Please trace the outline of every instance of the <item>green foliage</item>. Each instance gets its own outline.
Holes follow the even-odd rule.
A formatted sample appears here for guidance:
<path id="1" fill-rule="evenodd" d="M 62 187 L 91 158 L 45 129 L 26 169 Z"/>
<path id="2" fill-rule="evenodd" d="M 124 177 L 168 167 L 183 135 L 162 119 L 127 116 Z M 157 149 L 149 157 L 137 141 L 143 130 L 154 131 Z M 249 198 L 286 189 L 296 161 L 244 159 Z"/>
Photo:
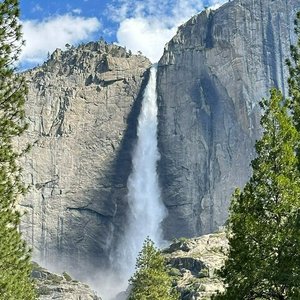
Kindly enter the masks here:
<path id="1" fill-rule="evenodd" d="M 182 277 L 182 274 L 178 268 L 175 268 L 173 267 L 168 270 L 168 274 L 172 277 L 177 277 L 175 278 Z"/>
<path id="2" fill-rule="evenodd" d="M 227 288 L 224 294 L 217 296 L 213 299 L 300 299 L 300 182 L 298 167 L 298 161 L 295 151 L 299 144 L 299 134 L 293 124 L 292 118 L 288 115 L 287 108 L 290 104 L 283 99 L 281 92 L 273 89 L 269 100 L 264 100 L 260 103 L 265 113 L 260 121 L 264 131 L 261 139 L 256 144 L 257 158 L 252 161 L 253 175 L 242 192 L 237 189 L 233 197 L 230 210 L 229 227 L 229 239 L 230 247 L 229 256 L 224 267 L 221 271 L 221 275 Z"/>
<path id="3" fill-rule="evenodd" d="M 72 282 L 72 279 L 70 275 L 66 272 L 62 272 L 64 273 L 62 274 L 66 281 L 70 282 L 71 280 Z"/>
<path id="4" fill-rule="evenodd" d="M 21 76 L 14 74 L 14 64 L 18 56 L 22 43 L 20 27 L 18 23 L 19 9 L 19 3 L 15 0 L 2 0 L 0 3 L 0 291 L 1 299 L 10 300 L 17 300 L 24 299 L 28 300 L 35 299 L 35 293 L 32 282 L 30 278 L 31 268 L 29 252 L 17 229 L 20 222 L 20 215 L 16 210 L 16 203 L 18 196 L 25 192 L 25 188 L 21 180 L 21 170 L 17 163 L 17 159 L 22 153 L 17 152 L 13 146 L 13 139 L 17 136 L 21 135 L 26 128 L 24 121 L 24 99 L 26 92 L 26 86 L 24 80 Z"/>
<path id="5" fill-rule="evenodd" d="M 287 64 L 289 69 L 290 76 L 288 80 L 289 92 L 291 99 L 291 108 L 295 125 L 298 131 L 300 131 L 300 12 L 298 12 L 295 21 L 295 33 L 297 34 L 298 38 L 296 45 L 291 45 L 291 60 L 287 60 Z"/>
<path id="6" fill-rule="evenodd" d="M 142 250 L 139 255 L 137 259 L 136 267 L 136 271 L 134 275 L 130 280 L 130 284 L 132 285 L 132 289 L 128 300 L 172 300 L 179 299 L 179 295 L 177 293 L 172 287 L 172 279 L 167 270 L 165 260 L 158 249 L 156 249 L 153 242 L 148 238 L 147 238 L 144 243 Z"/>

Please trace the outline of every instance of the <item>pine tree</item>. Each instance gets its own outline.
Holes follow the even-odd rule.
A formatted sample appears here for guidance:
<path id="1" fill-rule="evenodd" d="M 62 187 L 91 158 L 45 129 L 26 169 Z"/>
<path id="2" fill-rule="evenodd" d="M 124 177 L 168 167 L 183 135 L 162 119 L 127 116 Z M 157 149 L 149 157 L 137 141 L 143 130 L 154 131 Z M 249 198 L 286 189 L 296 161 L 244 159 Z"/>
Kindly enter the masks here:
<path id="1" fill-rule="evenodd" d="M 298 131 L 300 132 L 300 10 L 297 14 L 295 21 L 295 32 L 298 37 L 296 45 L 291 45 L 291 60 L 287 59 L 287 63 L 290 75 L 288 79 L 289 93 L 291 100 L 291 109 L 293 117 L 294 123 Z"/>
<path id="2" fill-rule="evenodd" d="M 136 267 L 136 271 L 134 275 L 130 280 L 132 287 L 129 298 L 129 300 L 172 300 L 179 299 L 179 297 L 172 287 L 172 280 L 170 276 L 167 271 L 165 259 L 161 254 L 159 250 L 155 248 L 154 244 L 148 237 L 144 243 L 142 250 L 139 255 L 137 259 Z"/>
<path id="3" fill-rule="evenodd" d="M 24 79 L 19 75 L 14 73 L 14 67 L 22 44 L 21 29 L 18 23 L 19 11 L 19 2 L 16 0 L 2 0 L 0 3 L 0 296 L 1 299 L 10 300 L 28 300 L 35 299 L 35 293 L 33 284 L 30 278 L 31 268 L 30 257 L 29 252 L 17 229 L 20 222 L 20 215 L 16 209 L 16 203 L 19 196 L 25 192 L 25 188 L 21 180 L 21 170 L 17 162 L 18 158 L 22 153 L 14 148 L 13 143 L 15 138 L 23 133 L 26 128 L 24 121 L 24 98 L 26 94 L 26 87 Z"/>
<path id="4" fill-rule="evenodd" d="M 230 300 L 245 299 L 279 299 L 300 300 L 300 179 L 298 167 L 298 160 L 295 150 L 299 145 L 299 135 L 288 112 L 289 102 L 283 99 L 281 92 L 273 89 L 269 100 L 264 100 L 260 103 L 264 111 L 261 121 L 263 136 L 256 144 L 257 158 L 252 161 L 253 174 L 241 193 L 238 189 L 233 196 L 230 212 L 228 233 L 230 246 L 229 255 L 224 267 L 220 272 L 226 287 L 226 292 L 213 298 Z"/>

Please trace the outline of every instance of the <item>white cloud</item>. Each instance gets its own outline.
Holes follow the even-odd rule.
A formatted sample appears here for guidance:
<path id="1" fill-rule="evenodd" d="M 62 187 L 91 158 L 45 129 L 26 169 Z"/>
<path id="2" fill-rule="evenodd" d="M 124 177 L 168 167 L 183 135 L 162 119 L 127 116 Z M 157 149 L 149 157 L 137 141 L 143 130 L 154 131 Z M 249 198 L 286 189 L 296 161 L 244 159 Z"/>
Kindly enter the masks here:
<path id="1" fill-rule="evenodd" d="M 82 12 L 82 10 L 78 8 L 74 9 L 71 11 L 75 14 L 81 14 Z"/>
<path id="2" fill-rule="evenodd" d="M 108 13 L 112 20 L 119 23 L 119 27 L 116 34 L 118 43 L 130 49 L 134 52 L 140 51 L 145 55 L 153 62 L 157 62 L 162 55 L 164 46 L 173 36 L 176 32 L 178 27 L 192 16 L 204 9 L 204 1 L 198 0 L 162 0 L 158 1 L 148 0 L 115 0 L 108 8 Z M 209 0 L 208 5 L 211 9 L 215 9 L 228 0 Z"/>
<path id="3" fill-rule="evenodd" d="M 65 44 L 75 44 L 82 41 L 91 39 L 93 33 L 100 29 L 100 21 L 96 18 L 85 18 L 83 17 L 66 14 L 64 15 L 58 15 L 41 21 L 33 20 L 27 20 L 22 22 L 24 37 L 26 44 L 21 54 L 20 59 L 20 64 L 41 63 L 46 59 L 48 52 L 52 52 L 57 48 L 64 48 Z"/>
<path id="4" fill-rule="evenodd" d="M 210 3 L 210 8 L 211 10 L 215 10 L 219 8 L 223 4 L 229 0 L 224 1 L 224 0 L 223 1 L 217 0 L 211 0 Z"/>
<path id="5" fill-rule="evenodd" d="M 139 18 L 134 18 L 126 19 L 121 22 L 117 34 L 118 44 L 124 45 L 135 53 L 140 51 L 149 58 L 152 62 L 158 61 L 162 53 L 163 47 L 166 42 L 176 33 L 176 28 L 170 28 L 164 27 L 155 20 L 148 19 L 137 17 Z"/>

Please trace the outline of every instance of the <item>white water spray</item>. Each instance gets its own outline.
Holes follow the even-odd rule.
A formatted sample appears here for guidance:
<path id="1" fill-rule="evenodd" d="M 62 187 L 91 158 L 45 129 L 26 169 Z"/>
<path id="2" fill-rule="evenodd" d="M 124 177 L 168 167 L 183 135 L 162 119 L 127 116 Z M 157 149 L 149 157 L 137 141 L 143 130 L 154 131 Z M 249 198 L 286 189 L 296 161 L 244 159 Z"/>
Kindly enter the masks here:
<path id="1" fill-rule="evenodd" d="M 122 283 L 118 290 L 125 290 L 128 284 L 128 279 L 133 275 L 137 256 L 141 249 L 145 239 L 148 235 L 158 247 L 164 244 L 161 227 L 161 223 L 166 215 L 166 209 L 162 202 L 156 169 L 158 161 L 160 157 L 157 144 L 157 105 L 156 82 L 156 66 L 151 66 L 149 81 L 145 90 L 140 114 L 138 120 L 138 126 L 137 133 L 138 139 L 134 151 L 132 161 L 132 172 L 129 177 L 127 185 L 128 187 L 128 197 L 129 211 L 127 227 L 123 238 L 119 245 L 113 260 L 114 267 L 120 275 Z"/>

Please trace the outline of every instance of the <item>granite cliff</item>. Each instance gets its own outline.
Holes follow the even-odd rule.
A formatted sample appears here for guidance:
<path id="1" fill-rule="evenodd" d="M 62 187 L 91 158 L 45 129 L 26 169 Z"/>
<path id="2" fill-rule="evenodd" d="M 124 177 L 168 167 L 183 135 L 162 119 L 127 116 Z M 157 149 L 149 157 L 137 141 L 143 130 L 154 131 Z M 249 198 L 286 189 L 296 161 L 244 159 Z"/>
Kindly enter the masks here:
<path id="1" fill-rule="evenodd" d="M 26 182 L 31 186 L 30 191 L 20 205 L 28 212 L 23 218 L 21 229 L 34 250 L 34 258 L 44 265 L 70 271 L 76 274 L 84 274 L 89 270 L 103 268 L 108 261 L 109 250 L 126 218 L 126 183 L 131 167 L 131 151 L 136 135 L 136 122 L 141 102 L 140 92 L 147 77 L 147 70 L 150 65 L 149 60 L 139 55 L 132 55 L 123 48 L 101 42 L 91 43 L 64 51 L 56 50 L 45 64 L 26 73 L 29 86 L 29 92 L 26 104 L 26 112 L 28 117 L 29 129 L 21 142 L 28 141 L 33 144 L 32 150 L 24 159 L 24 171 Z"/>
<path id="2" fill-rule="evenodd" d="M 230 197 L 235 187 L 242 187 L 249 177 L 250 171 L 249 164 L 254 155 L 254 144 L 259 135 L 259 108 L 257 104 L 262 97 L 267 97 L 269 88 L 276 86 L 286 92 L 286 82 L 287 70 L 284 63 L 289 54 L 290 44 L 294 42 L 293 21 L 300 4 L 298 0 L 237 0 L 226 3 L 216 11 L 207 10 L 193 17 L 186 23 L 180 27 L 175 37 L 166 45 L 164 54 L 159 63 L 158 74 L 159 130 L 159 145 L 161 156 L 159 172 L 163 189 L 163 198 L 168 209 L 169 215 L 164 224 L 166 237 L 195 236 L 215 231 L 226 221 Z"/>
<path id="3" fill-rule="evenodd" d="M 35 259 L 44 264 L 84 276 L 86 272 L 105 268 L 109 260 L 110 251 L 123 233 L 127 210 L 127 179 L 131 169 L 131 151 L 136 139 L 136 124 L 141 102 L 141 98 L 147 78 L 150 61 L 141 55 L 133 55 L 120 47 L 102 41 L 70 48 L 66 51 L 56 50 L 45 64 L 25 73 L 30 88 L 26 106 L 29 130 L 19 143 L 32 142 L 33 149 L 23 160 L 25 180 L 32 188 L 20 205 L 27 213 L 23 218 L 21 229 L 26 239 L 33 247 Z M 161 158 L 158 169 L 164 202 L 168 210 L 168 216 L 163 224 L 165 237 L 169 239 L 182 236 L 191 237 L 214 231 L 225 222 L 231 193 L 236 186 L 242 186 L 250 175 L 249 163 L 254 154 L 253 145 L 259 134 L 259 109 L 257 104 L 273 85 L 286 90 L 285 79 L 287 74 L 284 62 L 289 53 L 289 46 L 293 40 L 293 19 L 300 6 L 299 0 L 234 0 L 215 11 L 207 10 L 193 17 L 179 29 L 176 35 L 167 45 L 158 66 L 157 81 L 159 112 L 159 147 Z"/>

